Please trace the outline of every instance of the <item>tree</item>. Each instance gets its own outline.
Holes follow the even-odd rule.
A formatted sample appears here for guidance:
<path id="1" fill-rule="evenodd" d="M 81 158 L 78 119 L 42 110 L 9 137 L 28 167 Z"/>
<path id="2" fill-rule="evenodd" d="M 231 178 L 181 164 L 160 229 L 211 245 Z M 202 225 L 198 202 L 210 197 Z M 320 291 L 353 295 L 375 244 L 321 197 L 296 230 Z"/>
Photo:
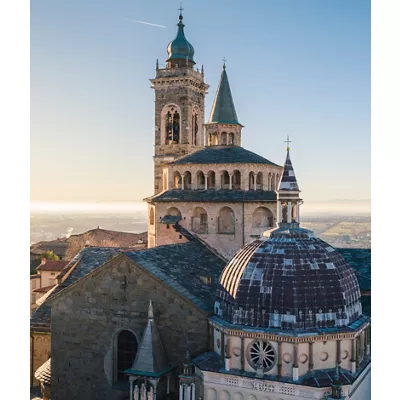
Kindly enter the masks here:
<path id="1" fill-rule="evenodd" d="M 46 259 L 47 260 L 59 260 L 59 258 L 55 253 L 54 255 L 53 251 L 45 251 L 45 252 L 41 254 L 41 257 Z"/>

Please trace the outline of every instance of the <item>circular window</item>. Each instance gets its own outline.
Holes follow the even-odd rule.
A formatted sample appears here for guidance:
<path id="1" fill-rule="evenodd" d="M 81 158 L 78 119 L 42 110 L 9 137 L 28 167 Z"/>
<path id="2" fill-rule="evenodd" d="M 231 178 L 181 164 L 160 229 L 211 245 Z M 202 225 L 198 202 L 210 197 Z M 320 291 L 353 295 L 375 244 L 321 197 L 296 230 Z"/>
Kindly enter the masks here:
<path id="1" fill-rule="evenodd" d="M 274 366 L 276 359 L 276 354 L 274 349 L 271 344 L 265 341 L 257 340 L 250 344 L 248 351 L 248 356 L 250 363 L 255 369 L 262 366 L 265 372 L 270 369 Z"/>
<path id="2" fill-rule="evenodd" d="M 328 358 L 328 353 L 324 352 L 322 352 L 320 356 L 320 360 L 322 361 L 326 361 Z"/>
<path id="3" fill-rule="evenodd" d="M 349 354 L 348 351 L 345 350 L 341 352 L 341 358 L 343 359 L 347 359 Z"/>
<path id="4" fill-rule="evenodd" d="M 308 359 L 307 355 L 303 354 L 301 356 L 300 354 L 299 361 L 300 363 L 304 364 L 306 363 Z"/>
<path id="5" fill-rule="evenodd" d="M 292 361 L 292 357 L 291 354 L 287 353 L 286 353 L 284 354 L 283 355 L 283 359 L 285 363 L 289 363 Z"/>

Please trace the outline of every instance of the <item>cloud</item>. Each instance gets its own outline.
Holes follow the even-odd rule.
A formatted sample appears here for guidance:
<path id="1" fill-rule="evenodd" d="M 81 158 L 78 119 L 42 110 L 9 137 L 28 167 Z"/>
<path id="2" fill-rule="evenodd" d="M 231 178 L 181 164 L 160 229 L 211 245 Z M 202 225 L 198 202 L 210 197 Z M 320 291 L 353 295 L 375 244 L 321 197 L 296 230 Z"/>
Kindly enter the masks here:
<path id="1" fill-rule="evenodd" d="M 128 21 L 133 22 L 139 23 L 152 26 L 162 28 L 167 28 L 167 26 L 156 24 L 148 22 L 138 20 L 128 19 Z"/>

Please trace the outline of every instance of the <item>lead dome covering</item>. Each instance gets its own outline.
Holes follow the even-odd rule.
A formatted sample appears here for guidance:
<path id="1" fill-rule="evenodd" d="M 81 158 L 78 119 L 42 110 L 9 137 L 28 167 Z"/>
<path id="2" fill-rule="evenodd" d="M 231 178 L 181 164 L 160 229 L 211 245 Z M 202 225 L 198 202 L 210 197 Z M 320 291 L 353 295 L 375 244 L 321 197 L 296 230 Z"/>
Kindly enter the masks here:
<path id="1" fill-rule="evenodd" d="M 226 266 L 220 276 L 215 304 L 215 314 L 229 323 L 254 327 L 306 330 L 331 327 L 344 327 L 356 320 L 363 313 L 360 300 L 361 295 L 357 279 L 352 269 L 341 255 L 330 245 L 314 236 L 311 231 L 300 228 L 277 228 L 266 233 L 268 237 L 253 241 L 239 250 Z"/>

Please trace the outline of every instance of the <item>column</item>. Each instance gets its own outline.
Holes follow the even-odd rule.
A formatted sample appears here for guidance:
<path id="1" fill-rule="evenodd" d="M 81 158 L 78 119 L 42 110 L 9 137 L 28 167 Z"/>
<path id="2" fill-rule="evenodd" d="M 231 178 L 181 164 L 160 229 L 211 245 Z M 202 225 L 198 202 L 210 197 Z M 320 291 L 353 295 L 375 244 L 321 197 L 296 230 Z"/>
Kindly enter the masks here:
<path id="1" fill-rule="evenodd" d="M 277 204 L 277 223 L 281 223 L 282 221 L 282 205 L 280 201 L 278 201 Z"/>
<path id="2" fill-rule="evenodd" d="M 298 365 L 297 361 L 298 361 L 297 351 L 298 349 L 298 344 L 296 343 L 294 343 L 294 357 L 293 362 L 292 377 L 293 381 L 297 381 L 299 376 Z"/>
<path id="3" fill-rule="evenodd" d="M 312 372 L 313 370 L 314 365 L 313 362 L 313 342 L 309 342 L 309 357 L 308 372 Z"/>
<path id="4" fill-rule="evenodd" d="M 185 385 L 181 384 L 180 383 L 179 396 L 179 400 L 183 400 L 184 387 L 183 386 Z"/>
<path id="5" fill-rule="evenodd" d="M 226 339 L 226 348 L 225 361 L 225 368 L 228 372 L 230 369 L 230 336 L 227 336 Z"/>
<path id="6" fill-rule="evenodd" d="M 185 385 L 185 400 L 187 400 L 191 399 L 190 394 L 191 396 L 191 385 Z"/>
<path id="7" fill-rule="evenodd" d="M 352 343 L 351 345 L 352 349 L 351 354 L 352 352 L 351 359 L 351 372 L 354 373 L 356 372 L 356 339 L 352 339 Z"/>
<path id="8" fill-rule="evenodd" d="M 299 223 L 300 223 L 300 215 L 299 211 L 300 205 L 298 201 L 296 204 L 296 222 Z"/>
<path id="9" fill-rule="evenodd" d="M 129 399 L 132 400 L 133 400 L 133 380 L 132 376 L 129 376 L 129 381 L 130 391 L 130 395 Z"/>
<path id="10" fill-rule="evenodd" d="M 181 175 L 181 189 L 184 190 L 184 188 L 185 176 L 183 175 Z"/>
<path id="11" fill-rule="evenodd" d="M 369 356 L 370 352 L 369 340 L 369 336 L 370 326 L 368 326 L 365 330 L 365 355 L 368 356 Z"/>
<path id="12" fill-rule="evenodd" d="M 208 186 L 208 177 L 209 176 L 205 175 L 205 184 L 204 189 L 207 190 Z"/>
<path id="13" fill-rule="evenodd" d="M 282 345 L 281 341 L 279 341 L 277 342 L 278 348 L 277 357 L 277 361 L 278 375 L 277 373 L 278 379 L 282 376 L 282 365 L 281 354 L 282 350 L 281 349 Z"/>
<path id="14" fill-rule="evenodd" d="M 232 189 L 232 183 L 233 175 L 231 174 L 229 174 L 229 189 Z"/>
<path id="15" fill-rule="evenodd" d="M 157 386 L 156 383 L 153 387 L 154 391 L 153 389 L 153 399 L 156 400 L 157 399 L 156 386 Z"/>
<path id="16" fill-rule="evenodd" d="M 360 336 L 359 335 L 356 339 L 356 368 L 358 368 L 360 364 L 360 344 L 361 344 L 360 340 Z"/>
<path id="17" fill-rule="evenodd" d="M 191 400 L 195 400 L 195 383 L 194 381 L 191 385 Z"/>
<path id="18" fill-rule="evenodd" d="M 224 363 L 225 360 L 225 347 L 224 332 L 221 331 L 221 358 Z"/>
<path id="19" fill-rule="evenodd" d="M 244 337 L 241 337 L 241 370 L 244 371 L 245 369 L 245 345 L 244 341 L 245 341 Z"/>
<path id="20" fill-rule="evenodd" d="M 168 374 L 167 379 L 167 394 L 171 393 L 170 392 L 170 377 Z"/>
<path id="21" fill-rule="evenodd" d="M 337 366 L 340 366 L 341 362 L 341 340 L 337 340 L 336 342 L 337 348 L 336 360 Z"/>
<path id="22" fill-rule="evenodd" d="M 293 202 L 289 201 L 287 207 L 287 222 L 290 223 L 291 223 L 292 219 L 292 203 Z"/>

